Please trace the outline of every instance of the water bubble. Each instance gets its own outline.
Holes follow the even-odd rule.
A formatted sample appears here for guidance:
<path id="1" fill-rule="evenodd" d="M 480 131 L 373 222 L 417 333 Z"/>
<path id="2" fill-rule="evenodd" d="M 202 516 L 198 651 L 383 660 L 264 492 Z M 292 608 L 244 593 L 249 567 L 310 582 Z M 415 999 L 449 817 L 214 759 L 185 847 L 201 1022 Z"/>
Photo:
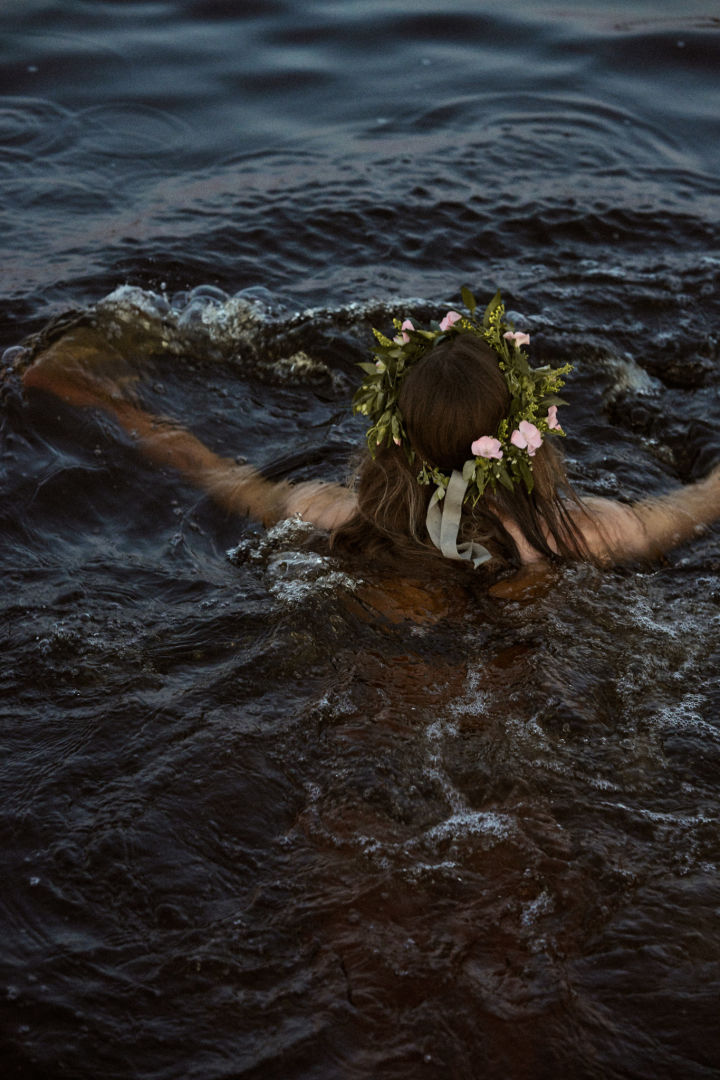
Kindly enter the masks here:
<path id="1" fill-rule="evenodd" d="M 3 351 L 1 359 L 4 364 L 9 366 L 13 365 L 17 362 L 23 360 L 28 354 L 28 350 L 22 346 L 11 346 Z"/>
<path id="2" fill-rule="evenodd" d="M 226 303 L 230 296 L 221 289 L 213 285 L 207 284 L 198 286 L 189 292 L 189 298 L 190 302 L 198 300 L 220 304 Z"/>

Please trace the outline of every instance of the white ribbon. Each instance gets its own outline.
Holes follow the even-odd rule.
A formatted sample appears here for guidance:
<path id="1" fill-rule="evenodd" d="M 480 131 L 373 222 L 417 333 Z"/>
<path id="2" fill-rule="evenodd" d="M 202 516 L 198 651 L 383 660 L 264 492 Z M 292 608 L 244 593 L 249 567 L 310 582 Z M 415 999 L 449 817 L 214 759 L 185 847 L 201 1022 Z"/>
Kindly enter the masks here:
<path id="1" fill-rule="evenodd" d="M 440 497 L 441 487 L 437 488 L 432 497 L 427 512 L 426 525 L 431 541 L 447 558 L 472 562 L 476 569 L 491 559 L 492 555 L 483 545 L 470 541 L 457 545 L 457 538 L 461 518 L 463 501 L 468 485 L 459 471 L 453 470 L 444 497 Z"/>

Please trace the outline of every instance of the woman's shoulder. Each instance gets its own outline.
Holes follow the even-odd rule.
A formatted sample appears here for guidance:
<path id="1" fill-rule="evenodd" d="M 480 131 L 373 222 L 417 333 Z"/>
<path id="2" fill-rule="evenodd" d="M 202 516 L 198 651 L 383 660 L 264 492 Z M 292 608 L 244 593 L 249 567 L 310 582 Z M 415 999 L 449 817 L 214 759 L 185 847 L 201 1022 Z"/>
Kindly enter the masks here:
<path id="1" fill-rule="evenodd" d="M 332 531 L 345 525 L 357 513 L 357 497 L 353 491 L 339 484 L 320 481 L 307 481 L 288 487 L 284 509 L 288 517 L 299 515 L 301 519 L 323 530 Z"/>

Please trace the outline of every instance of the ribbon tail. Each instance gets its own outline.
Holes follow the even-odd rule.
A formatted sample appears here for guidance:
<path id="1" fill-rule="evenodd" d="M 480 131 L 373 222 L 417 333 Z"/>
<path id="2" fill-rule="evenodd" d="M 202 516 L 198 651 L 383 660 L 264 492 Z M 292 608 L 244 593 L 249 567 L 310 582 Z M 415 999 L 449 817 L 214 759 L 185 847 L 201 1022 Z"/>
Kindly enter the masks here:
<path id="1" fill-rule="evenodd" d="M 430 501 L 426 518 L 426 525 L 431 541 L 442 553 L 444 557 L 456 560 L 470 561 L 476 569 L 491 559 L 491 554 L 483 545 L 470 541 L 457 545 L 457 537 L 460 525 L 463 501 L 468 485 L 459 471 L 454 469 L 443 498 L 440 494 L 440 488 L 436 489 Z"/>

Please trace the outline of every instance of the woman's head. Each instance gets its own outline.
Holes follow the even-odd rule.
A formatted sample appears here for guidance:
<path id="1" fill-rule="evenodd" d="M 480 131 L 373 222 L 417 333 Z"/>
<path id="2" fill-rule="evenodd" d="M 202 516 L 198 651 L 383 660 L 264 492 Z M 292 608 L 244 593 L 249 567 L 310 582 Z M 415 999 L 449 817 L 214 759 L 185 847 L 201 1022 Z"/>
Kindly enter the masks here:
<path id="1" fill-rule="evenodd" d="M 413 553 L 437 556 L 424 524 L 433 487 L 418 482 L 418 474 L 424 465 L 447 472 L 462 470 L 464 463 L 473 456 L 470 445 L 481 436 L 493 436 L 511 408 L 510 393 L 496 353 L 477 334 L 461 333 L 444 339 L 425 354 L 405 376 L 397 402 L 415 459 L 410 462 L 406 445 L 379 446 L 375 454 L 365 453 L 357 473 L 358 515 L 333 535 L 341 545 L 370 552 L 391 547 L 405 557 Z M 512 519 L 529 543 L 548 558 L 556 552 L 570 558 L 578 556 L 578 534 L 559 497 L 561 491 L 573 496 L 566 479 L 561 456 L 546 439 L 532 458 L 534 488 L 531 494 L 518 482 L 511 492 L 500 486 L 488 490 L 475 504 L 465 503 L 460 538 L 480 540 L 505 562 L 517 563 L 517 547 L 502 522 Z"/>
<path id="2" fill-rule="evenodd" d="M 398 400 L 411 446 L 420 461 L 447 471 L 461 468 L 471 456 L 471 442 L 483 435 L 494 435 L 502 418 L 508 414 L 510 399 L 506 381 L 499 367 L 497 354 L 480 338 L 472 334 L 462 334 L 445 340 L 428 352 L 406 376 Z"/>

